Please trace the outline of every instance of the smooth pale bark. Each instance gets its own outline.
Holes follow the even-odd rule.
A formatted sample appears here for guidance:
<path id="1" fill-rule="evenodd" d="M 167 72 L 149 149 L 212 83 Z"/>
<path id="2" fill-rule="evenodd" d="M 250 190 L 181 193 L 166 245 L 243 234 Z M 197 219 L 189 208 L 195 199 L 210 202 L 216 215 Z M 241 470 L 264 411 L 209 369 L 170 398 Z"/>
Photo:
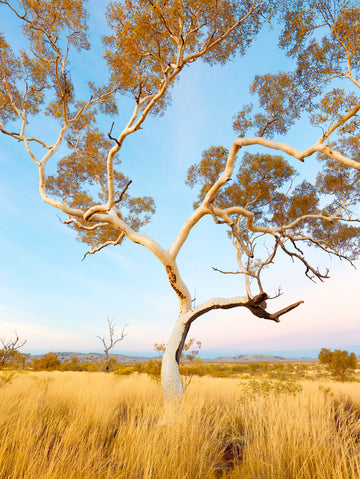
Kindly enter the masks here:
<path id="1" fill-rule="evenodd" d="M 347 166 L 360 170 L 360 163 L 357 161 L 347 157 L 338 151 L 333 149 L 329 146 L 324 144 L 324 142 L 327 138 L 327 136 L 323 136 L 313 145 L 302 151 L 295 148 L 288 144 L 267 139 L 263 137 L 243 138 L 240 137 L 233 143 L 239 147 L 239 148 L 244 146 L 259 145 L 264 146 L 273 150 L 277 150 L 282 151 L 299 160 L 302 161 L 316 153 L 323 153 L 329 157 L 334 159 Z M 352 110 L 351 112 L 360 110 L 360 103 L 357 108 Z M 332 130 L 328 129 L 331 133 Z"/>
<path id="2" fill-rule="evenodd" d="M 161 374 L 161 380 L 166 403 L 176 402 L 182 399 L 184 393 L 179 370 L 179 363 L 184 344 L 191 325 L 197 318 L 212 310 L 219 309 L 229 309 L 239 307 L 247 307 L 256 317 L 276 322 L 280 322 L 279 317 L 299 306 L 304 301 L 299 301 L 288 306 L 274 313 L 269 313 L 265 308 L 265 301 L 268 297 L 266 293 L 262 293 L 253 297 L 245 296 L 241 296 L 229 298 L 213 298 L 192 309 L 189 294 L 185 298 L 188 306 L 186 311 L 181 311 L 172 331 L 165 351 L 163 356 Z"/>
<path id="3" fill-rule="evenodd" d="M 245 296 L 230 298 L 226 299 L 222 298 L 214 298 L 192 309 L 190 308 L 191 302 L 188 296 L 186 297 L 188 306 L 187 310 L 180 313 L 178 319 L 173 328 L 166 348 L 163 356 L 161 374 L 161 379 L 164 395 L 166 402 L 178 400 L 182 398 L 184 393 L 179 370 L 179 363 L 184 344 L 191 325 L 196 319 L 211 310 L 218 309 L 228 309 L 241 306 L 247 306 L 249 303 L 249 298 Z"/>
<path id="4" fill-rule="evenodd" d="M 186 338 L 186 335 L 189 329 L 184 320 L 186 315 L 180 314 L 177 321 L 174 326 L 162 359 L 161 380 L 165 401 L 174 401 L 182 398 L 184 393 L 179 370 L 179 364 L 177 359 L 181 346 Z"/>

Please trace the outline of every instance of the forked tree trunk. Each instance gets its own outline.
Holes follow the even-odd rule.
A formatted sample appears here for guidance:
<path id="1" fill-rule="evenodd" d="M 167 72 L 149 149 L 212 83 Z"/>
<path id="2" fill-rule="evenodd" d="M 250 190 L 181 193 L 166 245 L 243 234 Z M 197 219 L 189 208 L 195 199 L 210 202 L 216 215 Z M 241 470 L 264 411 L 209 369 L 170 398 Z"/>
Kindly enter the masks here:
<path id="1" fill-rule="evenodd" d="M 179 363 L 184 344 L 192 322 L 200 316 L 214 309 L 228 309 L 236 307 L 246 307 L 257 317 L 273 321 L 277 323 L 280 322 L 279 317 L 287 313 L 300 305 L 304 301 L 299 301 L 288 306 L 274 313 L 269 313 L 265 308 L 265 302 L 268 297 L 266 293 L 261 293 L 251 298 L 247 296 L 243 297 L 223 298 L 213 298 L 191 310 L 191 300 L 186 294 L 182 294 L 181 299 L 181 311 L 178 319 L 173 329 L 163 356 L 161 375 L 162 385 L 166 403 L 175 402 L 182 398 L 184 393 L 179 372 Z"/>
<path id="2" fill-rule="evenodd" d="M 293 304 L 275 313 L 269 313 L 265 308 L 265 302 L 268 297 L 266 293 L 261 293 L 253 297 L 245 296 L 241 296 L 230 298 L 213 298 L 193 308 L 190 294 L 187 287 L 182 280 L 175 262 L 169 263 L 165 265 L 170 284 L 177 294 L 179 300 L 180 312 L 178 319 L 172 331 L 166 348 L 163 356 L 161 372 L 161 381 L 167 409 L 171 403 L 176 403 L 182 398 L 184 393 L 179 370 L 179 364 L 181 355 L 189 329 L 193 321 L 204 314 L 212 310 L 219 309 L 228 309 L 240 307 L 246 307 L 257 317 L 274 321 L 279 322 L 279 317 L 297 307 L 302 301 Z"/>

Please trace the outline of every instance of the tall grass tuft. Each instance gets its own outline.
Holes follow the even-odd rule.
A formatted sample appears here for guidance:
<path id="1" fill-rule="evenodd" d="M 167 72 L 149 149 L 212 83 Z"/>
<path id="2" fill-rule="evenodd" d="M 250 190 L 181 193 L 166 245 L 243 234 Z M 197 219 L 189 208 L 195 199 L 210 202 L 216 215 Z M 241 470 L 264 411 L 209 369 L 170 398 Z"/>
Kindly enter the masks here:
<path id="1" fill-rule="evenodd" d="M 303 390 L 293 394 L 275 394 L 244 390 L 237 379 L 194 378 L 174 421 L 166 425 L 160 425 L 164 407 L 160 385 L 143 375 L 118 376 L 101 373 L 53 372 L 20 374 L 13 382 L 0 387 L 0 479 L 106 479 L 194 479 L 198 478 L 291 479 L 358 479 L 360 475 L 360 427 L 357 435 L 360 416 L 355 398 L 360 396 L 360 384 L 332 384 L 332 390 L 322 387 L 317 382 L 303 383 Z"/>

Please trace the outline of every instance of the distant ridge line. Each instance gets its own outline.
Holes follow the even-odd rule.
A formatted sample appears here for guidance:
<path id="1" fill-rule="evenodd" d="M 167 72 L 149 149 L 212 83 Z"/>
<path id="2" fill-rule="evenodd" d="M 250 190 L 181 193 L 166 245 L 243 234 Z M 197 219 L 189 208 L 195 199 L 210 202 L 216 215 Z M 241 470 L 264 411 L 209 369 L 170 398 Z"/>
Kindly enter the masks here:
<path id="1" fill-rule="evenodd" d="M 91 353 L 69 352 L 58 352 L 54 351 L 53 354 L 56 354 L 61 361 L 68 360 L 70 361 L 73 357 L 78 357 L 80 361 L 99 361 L 105 358 L 105 353 L 97 353 L 89 352 Z M 143 356 L 130 356 L 119 354 L 109 354 L 109 357 L 115 357 L 119 363 L 124 363 L 128 364 L 135 363 L 142 363 L 146 362 L 151 358 Z M 35 358 L 40 359 L 46 354 L 31 355 L 29 359 Z"/>
<path id="2" fill-rule="evenodd" d="M 235 362 L 279 362 L 302 361 L 312 361 L 316 358 L 289 358 L 276 355 L 248 354 L 240 354 L 233 356 L 221 356 L 214 358 L 200 358 L 205 362 L 221 362 L 226 363 Z M 78 357 L 80 361 L 99 361 L 103 359 L 105 355 L 102 353 L 95 353 L 91 352 L 87 353 L 73 352 L 54 352 L 61 361 L 68 360 L 70 361 L 73 357 Z M 115 357 L 119 363 L 124 363 L 128 364 L 135 363 L 144 363 L 149 361 L 150 357 L 140 356 L 133 356 L 118 354 L 110 354 L 110 357 Z M 45 354 L 41 354 L 37 355 L 31 355 L 29 359 L 36 358 L 41 359 Z M 153 356 L 154 358 L 159 356 Z"/>
<path id="3" fill-rule="evenodd" d="M 280 362 L 301 361 L 312 361 L 316 358 L 291 358 L 275 355 L 250 354 L 240 354 L 235 356 L 221 356 L 211 359 L 204 359 L 204 361 L 211 362 L 271 362 Z"/>

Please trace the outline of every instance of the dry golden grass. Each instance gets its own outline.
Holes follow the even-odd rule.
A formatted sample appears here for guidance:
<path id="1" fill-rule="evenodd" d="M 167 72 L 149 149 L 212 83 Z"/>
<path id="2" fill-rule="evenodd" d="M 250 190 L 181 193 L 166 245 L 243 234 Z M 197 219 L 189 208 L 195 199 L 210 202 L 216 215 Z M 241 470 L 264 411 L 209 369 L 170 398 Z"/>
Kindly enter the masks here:
<path id="1" fill-rule="evenodd" d="M 239 379 L 194 378 L 178 413 L 178 420 L 170 425 L 158 426 L 163 414 L 163 402 L 160 386 L 143 375 L 120 377 L 104 373 L 45 372 L 20 374 L 14 381 L 0 389 L 0 478 L 7 479 L 99 479 L 105 478 L 120 479 L 186 479 L 227 477 L 243 479 L 358 479 L 360 475 L 360 427 L 349 409 L 360 406 L 344 402 L 345 395 L 360 399 L 360 384 L 324 383 L 320 390 L 318 382 L 304 383 L 304 391 L 294 396 L 288 394 L 243 396 Z"/>

